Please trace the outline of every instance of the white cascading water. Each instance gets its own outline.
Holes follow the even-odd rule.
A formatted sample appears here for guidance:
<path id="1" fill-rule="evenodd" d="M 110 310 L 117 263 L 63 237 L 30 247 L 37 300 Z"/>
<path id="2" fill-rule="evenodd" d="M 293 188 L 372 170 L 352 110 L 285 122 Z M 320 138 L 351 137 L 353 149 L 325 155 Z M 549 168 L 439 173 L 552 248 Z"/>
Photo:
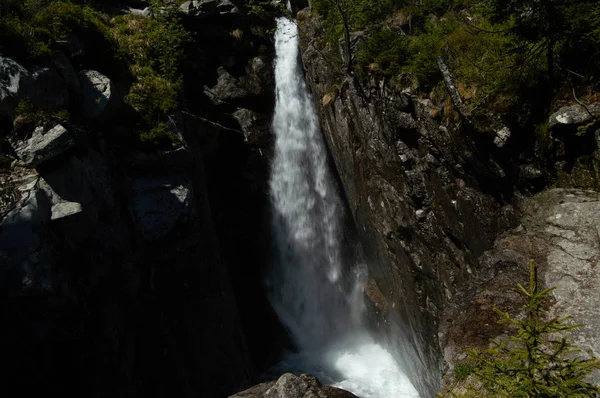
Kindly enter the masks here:
<path id="1" fill-rule="evenodd" d="M 273 127 L 276 138 L 275 152 L 270 183 L 278 257 L 268 279 L 271 303 L 293 339 L 297 352 L 288 354 L 277 367 L 281 371 L 300 371 L 315 375 L 324 383 L 346 389 L 361 398 L 419 398 L 418 394 L 389 352 L 374 342 L 362 326 L 362 287 L 364 283 L 364 266 L 343 266 L 341 219 L 343 207 L 328 167 L 326 147 L 319 128 L 318 118 L 309 96 L 298 55 L 297 26 L 285 17 L 277 20 L 276 43 L 276 105 Z"/>

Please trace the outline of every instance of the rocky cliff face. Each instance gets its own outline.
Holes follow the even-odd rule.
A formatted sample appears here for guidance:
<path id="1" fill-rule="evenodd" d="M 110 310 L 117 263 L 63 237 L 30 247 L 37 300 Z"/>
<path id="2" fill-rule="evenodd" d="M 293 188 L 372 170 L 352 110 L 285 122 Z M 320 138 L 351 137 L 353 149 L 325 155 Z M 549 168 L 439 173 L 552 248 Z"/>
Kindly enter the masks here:
<path id="1" fill-rule="evenodd" d="M 272 45 L 266 32 L 269 21 L 249 21 L 243 5 L 225 1 L 191 3 L 185 21 L 195 36 L 194 52 L 185 66 L 185 105 L 170 122 L 170 129 L 180 136 L 181 146 L 171 150 L 142 151 L 130 148 L 116 137 L 130 129 L 131 110 L 122 103 L 118 77 L 92 70 L 78 71 L 61 52 L 62 66 L 26 67 L 9 58 L 0 58 L 0 110 L 7 140 L 1 149 L 13 159 L 11 167 L 2 170 L 2 217 L 0 227 L 0 317 L 4 329 L 2 345 L 5 380 L 27 395 L 40 392 L 84 396 L 144 396 L 221 397 L 248 387 L 268 361 L 274 335 L 282 335 L 264 297 L 260 277 L 269 236 L 263 219 L 266 210 L 270 116 L 273 96 Z M 9 125 L 20 99 L 36 100 L 35 108 L 54 110 L 68 105 L 78 122 L 35 126 Z M 237 28 L 244 36 L 231 36 Z"/>
<path id="2" fill-rule="evenodd" d="M 559 318 L 572 317 L 571 324 L 583 324 L 583 327 L 575 329 L 569 336 L 570 341 L 580 348 L 584 358 L 599 357 L 598 321 L 600 317 L 598 291 L 600 276 L 597 269 L 600 243 L 597 228 L 599 224 L 598 209 L 600 196 L 597 192 L 569 189 L 552 189 L 524 200 L 519 207 L 522 215 L 519 225 L 496 239 L 493 246 L 478 260 L 479 270 L 478 278 L 459 291 L 457 295 L 445 309 L 440 329 L 440 341 L 445 361 L 452 366 L 459 360 L 465 359 L 465 347 L 487 348 L 490 340 L 506 336 L 506 325 L 496 323 L 497 315 L 493 314 L 493 307 L 515 315 L 520 314 L 524 299 L 513 290 L 517 283 L 524 284 L 528 277 L 528 261 L 533 258 L 538 269 L 538 278 L 543 287 L 556 287 L 548 306 L 549 316 Z M 597 384 L 600 380 L 600 375 L 596 371 L 591 378 Z"/>
<path id="3" fill-rule="evenodd" d="M 489 275 L 490 268 L 501 267 L 501 260 L 489 262 L 496 252 L 491 251 L 497 238 L 518 225 L 527 228 L 528 216 L 522 205 L 522 197 L 543 188 L 554 166 L 542 171 L 518 158 L 515 146 L 527 144 L 516 139 L 509 142 L 510 133 L 506 128 L 494 134 L 476 132 L 470 125 L 448 115 L 445 106 L 396 87 L 373 75 L 358 77 L 348 76 L 338 68 L 331 54 L 337 51 L 318 41 L 319 20 L 307 9 L 298 14 L 301 30 L 303 63 L 321 116 L 322 126 L 364 248 L 371 277 L 365 289 L 373 329 L 394 347 L 400 361 L 406 358 L 406 369 L 422 396 L 433 396 L 438 390 L 442 374 L 452 368 L 456 354 L 475 344 L 467 336 L 480 333 L 486 343 L 491 335 L 481 331 L 494 322 L 494 315 L 473 305 L 472 289 L 484 289 L 487 295 L 505 296 L 505 291 L 527 275 L 516 274 L 506 280 L 499 274 Z M 572 279 L 591 282 L 592 276 L 581 279 L 558 265 L 546 278 L 549 285 Z M 527 270 L 528 256 L 543 256 L 548 248 L 540 245 L 538 255 L 524 251 L 515 263 Z M 539 203 L 547 217 L 558 209 L 542 198 L 530 203 Z M 571 181 L 571 169 L 566 170 L 557 162 L 559 181 Z M 555 135 L 554 143 L 573 141 L 564 135 Z M 585 243 L 586 252 L 595 252 L 595 243 Z M 483 288 L 492 280 L 497 284 L 490 291 Z M 478 316 L 486 320 L 475 325 L 472 321 Z M 558 269 L 570 276 L 555 276 Z M 456 304 L 461 310 L 449 310 Z M 359 40 L 361 35 L 353 35 L 353 40 Z M 579 315 L 567 309 L 566 314 Z M 577 221 L 569 215 L 569 223 Z"/>

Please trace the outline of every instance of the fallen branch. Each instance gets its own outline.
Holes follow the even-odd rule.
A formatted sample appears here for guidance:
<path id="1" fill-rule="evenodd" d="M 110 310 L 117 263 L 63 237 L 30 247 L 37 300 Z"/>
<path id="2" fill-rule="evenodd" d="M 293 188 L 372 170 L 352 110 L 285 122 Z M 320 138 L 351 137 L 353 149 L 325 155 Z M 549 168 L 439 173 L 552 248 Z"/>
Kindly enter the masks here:
<path id="1" fill-rule="evenodd" d="M 181 113 L 185 113 L 187 115 L 200 120 L 208 123 L 225 130 L 234 132 L 242 134 L 244 134 L 244 132 L 240 130 L 233 129 L 225 126 L 219 123 L 213 121 L 188 112 L 183 112 Z"/>
<path id="2" fill-rule="evenodd" d="M 571 80 L 569 76 L 568 80 L 572 90 L 572 94 L 575 101 L 581 106 L 582 106 L 593 120 L 594 116 L 591 112 L 588 107 L 579 100 L 576 95 L 575 87 Z M 581 77 L 584 77 L 580 75 L 567 69 L 567 72 L 574 74 Z"/>
<path id="3" fill-rule="evenodd" d="M 453 104 L 456 109 L 461 116 L 468 121 L 471 122 L 469 113 L 458 91 L 455 86 L 452 75 L 443 58 L 440 55 L 437 59 L 437 63 L 440 70 L 443 76 L 446 88 L 451 98 Z"/>

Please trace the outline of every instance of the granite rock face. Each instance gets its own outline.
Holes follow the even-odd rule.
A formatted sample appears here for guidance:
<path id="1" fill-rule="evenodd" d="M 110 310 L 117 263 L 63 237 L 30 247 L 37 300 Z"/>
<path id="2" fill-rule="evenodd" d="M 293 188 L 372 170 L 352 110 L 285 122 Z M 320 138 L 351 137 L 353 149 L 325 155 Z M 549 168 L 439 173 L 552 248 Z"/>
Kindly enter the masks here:
<path id="1" fill-rule="evenodd" d="M 73 137 L 60 123 L 48 131 L 44 131 L 43 127 L 40 127 L 35 130 L 33 135 L 26 143 L 16 148 L 16 152 L 23 162 L 27 165 L 35 167 L 42 163 L 52 159 L 75 147 L 75 141 Z"/>
<path id="2" fill-rule="evenodd" d="M 456 361 L 464 359 L 466 350 L 470 348 L 486 348 L 491 340 L 506 334 L 505 326 L 498 323 L 493 308 L 498 308 L 515 316 L 522 313 L 523 298 L 512 290 L 518 284 L 527 285 L 530 259 L 534 260 L 538 270 L 538 276 L 543 288 L 556 287 L 552 294 L 548 316 L 561 318 L 572 317 L 571 324 L 585 324 L 569 335 L 570 342 L 578 346 L 585 357 L 600 357 L 600 298 L 597 293 L 600 286 L 600 274 L 597 267 L 600 256 L 600 239 L 598 233 L 600 202 L 600 195 L 596 192 L 568 189 L 553 189 L 524 200 L 522 204 L 522 215 L 519 225 L 496 239 L 494 246 L 479 259 L 480 267 L 475 279 L 466 286 L 445 309 L 440 332 L 440 339 L 444 352 L 444 359 L 448 365 L 446 382 L 450 381 L 451 371 Z M 600 373 L 596 372 L 591 380 L 600 383 Z"/>
<path id="3" fill-rule="evenodd" d="M 512 167 L 499 156 L 510 136 L 507 131 L 498 134 L 476 135 L 467 126 L 440 117 L 440 107 L 405 90 L 393 89 L 388 82 L 373 75 L 360 78 L 353 76 L 346 77 L 341 84 L 331 85 L 335 73 L 329 60 L 323 58 L 330 50 L 313 39 L 320 22 L 306 10 L 297 15 L 300 22 L 302 58 L 321 118 L 322 129 L 339 176 L 365 255 L 371 278 L 365 291 L 370 322 L 374 333 L 391 347 L 399 360 L 405 359 L 409 377 L 422 396 L 434 396 L 438 391 L 444 366 L 437 334 L 445 307 L 478 267 L 478 258 L 490 249 L 497 235 L 517 224 L 518 212 L 511 203 L 514 188 Z"/>

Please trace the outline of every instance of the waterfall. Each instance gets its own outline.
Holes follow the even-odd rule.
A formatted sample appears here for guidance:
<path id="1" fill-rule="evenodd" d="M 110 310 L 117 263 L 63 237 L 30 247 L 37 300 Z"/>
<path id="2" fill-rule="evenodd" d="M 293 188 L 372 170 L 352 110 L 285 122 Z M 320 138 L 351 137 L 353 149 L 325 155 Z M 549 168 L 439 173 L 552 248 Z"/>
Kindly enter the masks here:
<path id="1" fill-rule="evenodd" d="M 270 184 L 273 213 L 273 227 L 277 246 L 275 263 L 267 278 L 271 302 L 280 319 L 288 330 L 298 351 L 287 355 L 277 367 L 283 371 L 301 371 L 315 375 L 324 383 L 349 390 L 361 398 L 373 398 L 418 397 L 418 394 L 389 352 L 374 342 L 362 326 L 362 290 L 365 274 L 364 267 L 354 264 L 344 264 L 342 212 L 343 206 L 328 166 L 326 146 L 319 128 L 318 118 L 309 96 L 299 58 L 297 30 L 296 24 L 285 18 L 278 18 L 276 34 L 276 108 L 272 127 L 276 137 Z"/>

